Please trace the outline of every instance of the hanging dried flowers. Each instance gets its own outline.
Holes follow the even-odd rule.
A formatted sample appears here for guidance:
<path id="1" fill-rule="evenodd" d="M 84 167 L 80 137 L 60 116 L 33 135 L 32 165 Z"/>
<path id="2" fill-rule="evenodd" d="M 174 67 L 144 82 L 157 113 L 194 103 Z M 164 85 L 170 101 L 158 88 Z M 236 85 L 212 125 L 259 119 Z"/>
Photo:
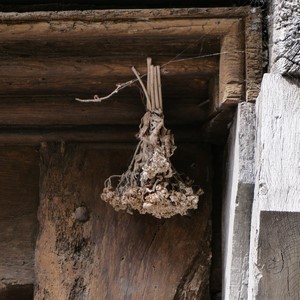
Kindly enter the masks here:
<path id="1" fill-rule="evenodd" d="M 105 182 L 101 198 L 113 206 L 117 210 L 125 210 L 130 213 L 135 210 L 142 214 L 150 214 L 157 218 L 168 218 L 176 214 L 185 215 L 189 209 L 196 209 L 199 200 L 199 196 L 204 192 L 200 189 L 195 192 L 191 186 L 191 182 L 185 182 L 179 175 L 171 164 L 170 159 L 176 149 L 173 136 L 170 131 L 165 128 L 164 122 L 160 75 L 160 67 L 151 65 L 151 58 L 147 58 L 147 63 L 148 68 L 147 77 L 147 90 L 140 77 L 133 66 L 133 71 L 137 77 L 141 85 L 147 100 L 147 111 L 141 120 L 140 129 L 138 135 L 139 142 L 127 171 L 119 176 L 114 175 L 108 178 Z M 116 185 L 112 183 L 117 177 L 118 181 Z"/>

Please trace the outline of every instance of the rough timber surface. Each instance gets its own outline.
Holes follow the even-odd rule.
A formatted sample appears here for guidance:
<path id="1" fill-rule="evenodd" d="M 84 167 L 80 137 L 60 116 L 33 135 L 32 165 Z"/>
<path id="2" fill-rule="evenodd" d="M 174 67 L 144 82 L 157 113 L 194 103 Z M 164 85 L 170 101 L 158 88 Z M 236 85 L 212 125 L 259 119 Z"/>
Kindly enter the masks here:
<path id="1" fill-rule="evenodd" d="M 288 0 L 284 1 L 278 0 L 272 0 L 270 4 L 270 9 L 269 13 L 271 17 L 269 22 L 270 40 L 270 66 L 271 72 L 290 75 L 300 77 L 300 32 L 299 28 L 300 18 L 300 6 L 298 0 Z"/>
<path id="2" fill-rule="evenodd" d="M 75 103 L 74 98 L 90 98 L 94 95 L 105 96 L 115 89 L 115 85 L 135 78 L 130 73 L 131 66 L 135 65 L 140 73 L 145 73 L 146 56 L 151 56 L 156 64 L 163 64 L 162 84 L 166 118 L 170 124 L 203 126 L 202 131 L 205 140 L 210 140 L 216 143 L 225 142 L 228 131 L 227 127 L 232 118 L 234 107 L 241 101 L 253 101 L 259 87 L 260 65 L 254 60 L 260 56 L 259 12 L 245 7 L 241 8 L 176 9 L 83 11 L 16 13 L 1 13 L 0 36 L 0 61 L 2 67 L 0 73 L 0 125 L 2 129 L 10 127 L 30 127 L 41 128 L 50 127 L 108 125 L 129 125 L 138 124 L 143 112 L 138 89 L 124 89 L 105 103 L 97 104 Z M 213 77 L 220 87 L 208 89 Z M 192 57 L 198 59 L 184 60 Z"/>
<path id="3" fill-rule="evenodd" d="M 64 20 L 72 20 L 76 19 L 84 21 L 107 20 L 139 19 L 145 19 L 143 20 L 154 19 L 183 18 L 181 17 L 190 18 L 201 18 L 235 17 L 243 17 L 247 15 L 249 11 L 249 7 L 232 7 L 230 8 L 183 8 L 161 9 L 128 9 L 124 10 L 120 9 L 116 10 L 96 10 L 78 11 L 38 12 L 16 13 L 18 12 L 1 13 L 1 19 L 6 22 L 10 22 L 14 23 L 18 22 L 35 21 Z"/>
<path id="4" fill-rule="evenodd" d="M 263 73 L 263 67 L 262 36 L 262 17 L 260 9 L 256 8 L 252 8 L 249 13 L 245 19 L 245 78 L 245 97 L 246 101 L 251 102 L 255 102 L 258 96 Z"/>
<path id="5" fill-rule="evenodd" d="M 224 252 L 223 291 L 223 299 L 227 300 L 238 299 L 247 299 L 249 246 L 250 240 L 251 211 L 253 200 L 255 175 L 254 175 L 255 131 L 255 105 L 252 103 L 241 103 L 238 107 L 234 123 L 228 141 L 228 154 L 226 170 L 227 170 L 226 188 L 223 211 L 223 230 Z"/>
<path id="6" fill-rule="evenodd" d="M 0 147 L 0 204 L 1 204 L 0 217 L 0 299 L 14 299 L 12 298 L 5 298 L 15 293 L 15 299 L 25 299 L 25 293 L 32 294 L 34 279 L 34 250 L 38 224 L 36 215 L 38 206 L 39 156 L 38 152 L 32 147 Z M 21 294 L 18 298 L 18 289 Z"/>
<path id="7" fill-rule="evenodd" d="M 256 173 L 254 199 L 251 226 L 249 270 L 249 288 L 248 299 L 260 299 L 260 280 L 264 281 L 264 266 L 259 264 L 258 254 L 260 246 L 259 241 L 261 235 L 266 236 L 265 230 L 270 230 L 260 223 L 262 216 L 262 211 L 273 212 L 271 211 L 284 212 L 300 212 L 299 196 L 300 192 L 300 183 L 299 168 L 300 154 L 299 149 L 300 137 L 299 133 L 300 127 L 299 121 L 300 115 L 300 94 L 299 83 L 296 79 L 286 78 L 278 74 L 265 74 L 262 83 L 262 88 L 257 103 L 257 114 Z M 293 275 L 289 274 L 281 284 L 282 291 L 288 295 L 289 287 L 289 281 Z M 286 240 L 284 236 L 281 244 L 285 243 L 289 244 L 290 237 L 286 233 Z M 289 220 L 289 213 L 287 213 L 286 222 Z M 263 299 L 272 299 L 272 297 L 266 297 Z M 275 257 L 274 264 L 278 260 Z M 268 291 L 272 293 L 272 289 Z"/>
<path id="8" fill-rule="evenodd" d="M 35 267 L 36 281 L 35 300 L 46 299 L 64 300 L 69 299 L 101 300 L 108 299 L 174 299 L 175 295 L 180 299 L 209 299 L 208 286 L 211 254 L 210 247 L 210 199 L 211 191 L 209 185 L 210 163 L 209 148 L 205 147 L 188 146 L 177 150 L 174 159 L 178 170 L 184 170 L 191 178 L 198 178 L 207 192 L 200 202 L 199 209 L 186 217 L 176 217 L 166 220 L 161 220 L 145 215 L 130 215 L 124 212 L 115 212 L 111 206 L 100 200 L 101 184 L 111 174 L 120 174 L 126 169 L 132 154 L 132 149 L 104 149 L 99 145 L 80 146 L 49 143 L 41 147 L 41 176 L 39 217 L 40 229 L 36 250 L 36 263 Z M 82 207 L 87 209 L 81 216 Z"/>
<path id="9" fill-rule="evenodd" d="M 258 266 L 261 271 L 261 277 L 258 290 L 257 299 L 300 299 L 300 272 L 299 268 L 300 254 L 300 212 L 280 212 L 262 211 L 260 218 L 260 227 L 258 255 Z"/>

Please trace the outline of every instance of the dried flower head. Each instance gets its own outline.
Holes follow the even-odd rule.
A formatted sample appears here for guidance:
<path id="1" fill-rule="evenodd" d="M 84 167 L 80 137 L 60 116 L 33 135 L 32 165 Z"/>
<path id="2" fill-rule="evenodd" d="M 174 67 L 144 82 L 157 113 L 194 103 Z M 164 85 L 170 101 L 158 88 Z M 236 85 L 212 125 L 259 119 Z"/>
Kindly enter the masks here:
<path id="1" fill-rule="evenodd" d="M 170 158 L 173 154 L 176 148 L 173 136 L 170 131 L 165 128 L 164 123 L 164 117 L 162 111 L 162 102 L 160 84 L 160 76 L 159 67 L 155 67 L 150 64 L 148 59 L 148 92 L 144 86 L 134 68 L 134 70 L 142 86 L 147 99 L 147 111 L 142 119 L 138 136 L 139 142 L 127 171 L 119 176 L 114 175 L 108 178 L 104 184 L 104 189 L 101 195 L 102 199 L 110 204 L 117 210 L 125 210 L 130 213 L 135 210 L 142 214 L 150 214 L 157 218 L 168 218 L 176 214 L 185 215 L 189 209 L 196 209 L 199 200 L 199 196 L 204 192 L 200 189 L 195 192 L 191 187 L 189 182 L 183 180 L 176 171 L 172 165 Z M 112 180 L 117 177 L 119 180 L 114 187 Z"/>

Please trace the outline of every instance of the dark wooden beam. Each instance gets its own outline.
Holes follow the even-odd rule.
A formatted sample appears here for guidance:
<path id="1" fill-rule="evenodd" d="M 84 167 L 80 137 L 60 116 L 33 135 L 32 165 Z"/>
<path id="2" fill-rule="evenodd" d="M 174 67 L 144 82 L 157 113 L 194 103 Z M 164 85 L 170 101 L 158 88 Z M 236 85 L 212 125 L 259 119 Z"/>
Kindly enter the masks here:
<path id="1" fill-rule="evenodd" d="M 130 126 L 87 126 L 58 128 L 52 127 L 44 128 L 0 128 L 0 145 L 32 145 L 37 146 L 41 143 L 46 141 L 57 142 L 71 142 L 90 143 L 94 142 L 99 143 L 137 143 L 136 135 L 139 129 L 138 124 Z M 200 126 L 176 126 L 166 126 L 171 130 L 175 137 L 175 143 L 181 143 L 186 142 L 191 143 L 206 142 L 200 134 Z"/>
<path id="2" fill-rule="evenodd" d="M 188 35 L 177 38 L 167 36 L 159 37 L 146 36 L 144 37 L 117 37 L 111 36 L 103 37 L 99 36 L 95 37 L 86 36 L 81 39 L 66 40 L 64 39 L 58 39 L 50 41 L 44 41 L 43 39 L 29 40 L 13 40 L 11 41 L 5 40 L 5 43 L 0 43 L 0 54 L 4 59 L 8 56 L 14 56 L 17 58 L 25 58 L 34 56 L 36 58 L 59 58 L 63 55 L 73 57 L 83 56 L 87 58 L 90 57 L 100 57 L 104 56 L 109 57 L 118 55 L 120 59 L 133 57 L 137 59 L 142 58 L 148 55 L 153 58 L 155 64 L 164 63 L 175 57 L 182 58 L 197 56 L 200 54 L 204 56 L 217 53 L 219 52 L 219 41 L 216 36 L 206 35 L 199 35 L 191 37 Z M 158 57 L 159 62 L 155 61 Z M 114 60 L 116 63 L 120 60 Z"/>
<path id="3" fill-rule="evenodd" d="M 134 65 L 141 74 L 146 74 L 146 56 L 142 58 L 138 57 L 132 57 L 128 58 L 120 57 L 96 57 L 92 58 L 78 57 L 64 57 L 43 59 L 34 58 L 20 59 L 13 57 L 0 58 L 0 94 L 18 94 L 41 93 L 46 92 L 50 94 L 59 91 L 63 93 L 72 92 L 86 92 L 90 89 L 90 93 L 96 93 L 99 88 L 108 93 L 112 90 L 117 83 L 125 82 L 135 78 L 130 67 Z M 163 86 L 166 78 L 170 77 L 169 82 L 173 83 L 171 78 L 175 76 L 185 81 L 187 77 L 191 78 L 187 80 L 192 82 L 200 76 L 202 79 L 211 77 L 218 71 L 219 65 L 217 57 L 211 57 L 194 60 L 180 61 L 172 63 L 170 57 L 155 59 L 156 64 L 166 65 L 162 67 L 162 74 Z M 195 83 L 195 87 L 200 84 Z"/>
<path id="4" fill-rule="evenodd" d="M 66 100 L 62 98 L 47 97 L 42 101 L 35 101 L 34 98 L 29 98 L 23 102 L 18 101 L 4 102 L 0 102 L 0 126 L 51 126 L 55 125 L 59 126 L 70 125 L 76 126 L 83 125 L 126 125 L 139 124 L 145 110 L 144 106 L 139 96 L 132 98 L 122 98 L 114 97 L 103 103 L 81 103 L 69 98 Z M 169 124 L 199 124 L 207 118 L 207 114 L 205 106 L 198 105 L 204 100 L 199 98 L 199 104 L 187 101 L 182 96 L 181 101 L 165 102 L 164 109 L 166 120 Z"/>

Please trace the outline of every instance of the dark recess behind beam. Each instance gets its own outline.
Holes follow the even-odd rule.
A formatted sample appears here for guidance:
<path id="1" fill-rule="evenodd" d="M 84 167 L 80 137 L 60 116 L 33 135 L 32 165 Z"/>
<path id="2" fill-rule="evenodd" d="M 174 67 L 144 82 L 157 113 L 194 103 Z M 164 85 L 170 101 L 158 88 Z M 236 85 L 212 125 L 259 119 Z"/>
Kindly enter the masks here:
<path id="1" fill-rule="evenodd" d="M 232 0 L 224 0 L 206 1 L 188 0 L 184 1 L 180 0 L 149 0 L 145 1 L 131 0 L 124 1 L 120 0 L 112 0 L 98 1 L 92 0 L 86 1 L 82 0 L 72 1 L 59 1 L 61 2 L 43 0 L 37 1 L 15 0 L 14 1 L 8 0 L 0 0 L 0 10 L 3 12 L 15 11 L 15 12 L 38 11 L 47 11 L 56 10 L 60 11 L 65 10 L 78 10 L 111 9 L 119 9 L 142 8 L 164 8 L 197 7 L 225 7 L 250 5 L 254 1 Z"/>

